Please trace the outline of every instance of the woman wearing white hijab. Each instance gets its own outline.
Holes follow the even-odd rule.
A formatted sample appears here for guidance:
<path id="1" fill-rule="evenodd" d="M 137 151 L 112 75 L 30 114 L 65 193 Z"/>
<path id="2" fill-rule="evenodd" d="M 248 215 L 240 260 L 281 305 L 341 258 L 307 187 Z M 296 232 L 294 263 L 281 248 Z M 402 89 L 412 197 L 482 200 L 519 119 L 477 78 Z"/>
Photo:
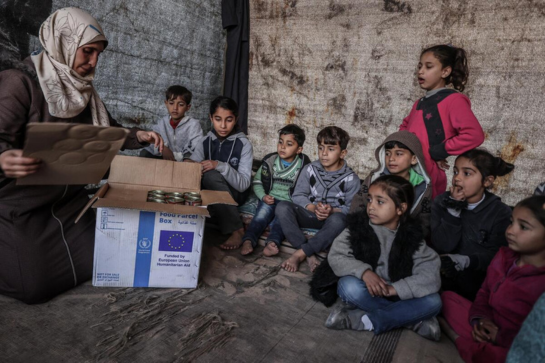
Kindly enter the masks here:
<path id="1" fill-rule="evenodd" d="M 0 73 L 0 293 L 31 303 L 43 302 L 91 278 L 94 244 L 95 214 L 89 210 L 78 223 L 73 222 L 88 200 L 84 186 L 16 186 L 15 179 L 34 173 L 40 166 L 40 161 L 22 156 L 26 125 L 31 122 L 64 122 L 121 127 L 112 119 L 92 84 L 99 55 L 107 45 L 107 40 L 98 22 L 88 12 L 75 8 L 64 8 L 55 12 L 42 24 L 39 35 L 43 50 L 24 60 L 30 69 L 35 68 L 35 75 L 18 70 L 8 70 Z M 162 149 L 163 141 L 157 133 L 132 128 L 123 147 L 127 149 L 139 149 L 151 143 Z"/>

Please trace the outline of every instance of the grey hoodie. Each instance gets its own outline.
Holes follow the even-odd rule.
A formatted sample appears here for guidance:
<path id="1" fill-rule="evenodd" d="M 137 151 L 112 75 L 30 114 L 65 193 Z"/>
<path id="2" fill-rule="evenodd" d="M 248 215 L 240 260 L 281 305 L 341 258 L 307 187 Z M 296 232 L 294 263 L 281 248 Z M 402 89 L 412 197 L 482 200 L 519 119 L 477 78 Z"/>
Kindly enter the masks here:
<path id="1" fill-rule="evenodd" d="M 415 199 L 411 211 L 411 217 L 420 219 L 424 231 L 424 235 L 427 236 L 430 229 L 430 217 L 432 202 L 431 198 L 432 194 L 432 190 L 431 179 L 426 170 L 424 157 L 421 144 L 416 135 L 403 129 L 388 136 L 381 145 L 376 148 L 375 155 L 378 165 L 363 182 L 360 190 L 353 200 L 350 212 L 354 212 L 362 208 L 365 208 L 367 204 L 367 196 L 369 187 L 374 180 L 383 175 L 390 174 L 385 163 L 385 157 L 386 153 L 385 144 L 391 141 L 397 141 L 407 146 L 416 157 L 418 162 L 412 169 L 422 176 L 425 181 L 415 187 Z"/>
<path id="2" fill-rule="evenodd" d="M 220 140 L 212 129 L 197 145 L 190 159 L 196 162 L 200 162 L 204 160 L 212 160 L 219 161 L 216 169 L 234 189 L 240 192 L 246 191 L 251 186 L 251 178 L 253 159 L 253 147 L 243 132 L 235 133 L 220 141 Z"/>
<path id="3" fill-rule="evenodd" d="M 183 161 L 184 158 L 188 158 L 194 151 L 195 147 L 199 144 L 203 136 L 203 131 L 201 127 L 200 122 L 196 119 L 186 116 L 180 121 L 174 130 L 170 124 L 170 116 L 165 116 L 158 121 L 152 128 L 152 130 L 160 134 L 163 139 L 165 144 L 173 153 L 177 161 Z M 161 155 L 153 144 L 145 148 L 145 149 L 154 155 L 160 156 Z"/>

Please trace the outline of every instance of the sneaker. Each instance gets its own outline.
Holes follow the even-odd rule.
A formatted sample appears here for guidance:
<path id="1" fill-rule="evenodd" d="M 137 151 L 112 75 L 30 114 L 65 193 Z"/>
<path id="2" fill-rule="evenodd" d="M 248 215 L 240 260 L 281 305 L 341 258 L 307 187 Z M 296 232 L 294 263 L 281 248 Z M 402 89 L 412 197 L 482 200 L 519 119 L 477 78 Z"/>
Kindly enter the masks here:
<path id="1" fill-rule="evenodd" d="M 341 330 L 347 329 L 356 330 L 364 330 L 363 324 L 360 319 L 367 313 L 364 311 L 356 308 L 352 305 L 343 303 L 341 304 L 337 304 L 332 310 L 330 314 L 325 323 L 325 326 L 330 329 Z"/>
<path id="2" fill-rule="evenodd" d="M 439 341 L 441 337 L 441 330 L 437 319 L 434 316 L 433 318 L 426 320 L 420 322 L 416 324 L 411 326 L 407 326 L 407 328 L 412 330 L 421 336 L 427 339 L 435 341 Z"/>

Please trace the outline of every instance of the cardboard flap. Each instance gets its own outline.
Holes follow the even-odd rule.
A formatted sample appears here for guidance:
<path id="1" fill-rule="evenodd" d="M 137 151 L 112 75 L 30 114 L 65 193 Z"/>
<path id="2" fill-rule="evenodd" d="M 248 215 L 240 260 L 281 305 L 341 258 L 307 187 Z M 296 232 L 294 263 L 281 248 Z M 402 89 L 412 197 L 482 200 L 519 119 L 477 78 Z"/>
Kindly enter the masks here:
<path id="1" fill-rule="evenodd" d="M 165 204 L 146 202 L 139 202 L 119 200 L 115 200 L 104 198 L 105 199 L 100 199 L 93 204 L 93 208 L 109 207 L 114 208 L 132 209 L 137 210 L 150 211 L 179 214 L 182 215 L 193 215 L 195 214 L 207 217 L 210 216 L 207 209 L 204 207 L 196 207 L 172 204 Z"/>
<path id="2" fill-rule="evenodd" d="M 200 193 L 203 205 L 224 204 L 232 205 L 237 207 L 238 205 L 229 193 L 225 191 L 202 190 Z"/>
<path id="3" fill-rule="evenodd" d="M 23 156 L 37 158 L 42 160 L 42 164 L 36 173 L 17 179 L 17 185 L 64 185 L 95 184 L 99 182 L 107 171 L 114 157 L 122 146 L 129 132 L 127 129 L 116 127 L 104 127 L 80 124 L 58 123 L 29 123 L 26 128 L 26 136 Z"/>
<path id="4" fill-rule="evenodd" d="M 201 175 L 201 165 L 197 163 L 173 161 L 145 158 L 117 155 L 113 160 L 108 182 L 112 183 L 138 185 L 147 186 L 155 188 L 182 188 L 187 190 L 200 191 Z"/>
<path id="5" fill-rule="evenodd" d="M 109 188 L 109 184 L 105 184 L 97 191 L 78 215 L 74 223 L 76 224 L 84 214 L 99 198 L 103 198 Z"/>

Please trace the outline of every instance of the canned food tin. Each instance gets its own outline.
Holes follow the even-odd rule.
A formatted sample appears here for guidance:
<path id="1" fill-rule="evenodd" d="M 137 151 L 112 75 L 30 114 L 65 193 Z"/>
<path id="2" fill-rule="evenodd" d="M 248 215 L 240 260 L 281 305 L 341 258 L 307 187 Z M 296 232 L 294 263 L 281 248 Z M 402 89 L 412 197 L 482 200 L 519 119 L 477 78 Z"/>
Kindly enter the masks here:
<path id="1" fill-rule="evenodd" d="M 165 196 L 168 198 L 184 198 L 184 194 L 183 193 L 175 192 L 169 192 L 168 194 L 167 192 Z"/>
<path id="2" fill-rule="evenodd" d="M 147 202 L 160 203 L 164 204 L 168 203 L 163 199 L 160 199 L 148 198 Z"/>
<path id="3" fill-rule="evenodd" d="M 163 196 L 167 193 L 161 190 L 152 190 L 148 192 L 148 194 L 152 194 L 161 195 Z"/>
<path id="4" fill-rule="evenodd" d="M 174 197 L 166 199 L 166 203 L 169 204 L 184 204 L 184 198 L 177 197 Z"/>
<path id="5" fill-rule="evenodd" d="M 193 198 L 195 197 L 199 198 L 201 197 L 200 193 L 196 192 L 188 192 L 184 193 L 184 198 L 193 197 Z"/>
<path id="6" fill-rule="evenodd" d="M 166 198 L 165 196 L 161 195 L 154 194 L 150 193 L 152 194 L 148 194 L 148 199 L 158 199 L 165 200 Z"/>
<path id="7" fill-rule="evenodd" d="M 185 201 L 185 205 L 192 206 L 201 206 L 202 204 L 202 200 L 200 197 L 200 195 L 196 196 L 187 196 L 186 194 Z"/>

